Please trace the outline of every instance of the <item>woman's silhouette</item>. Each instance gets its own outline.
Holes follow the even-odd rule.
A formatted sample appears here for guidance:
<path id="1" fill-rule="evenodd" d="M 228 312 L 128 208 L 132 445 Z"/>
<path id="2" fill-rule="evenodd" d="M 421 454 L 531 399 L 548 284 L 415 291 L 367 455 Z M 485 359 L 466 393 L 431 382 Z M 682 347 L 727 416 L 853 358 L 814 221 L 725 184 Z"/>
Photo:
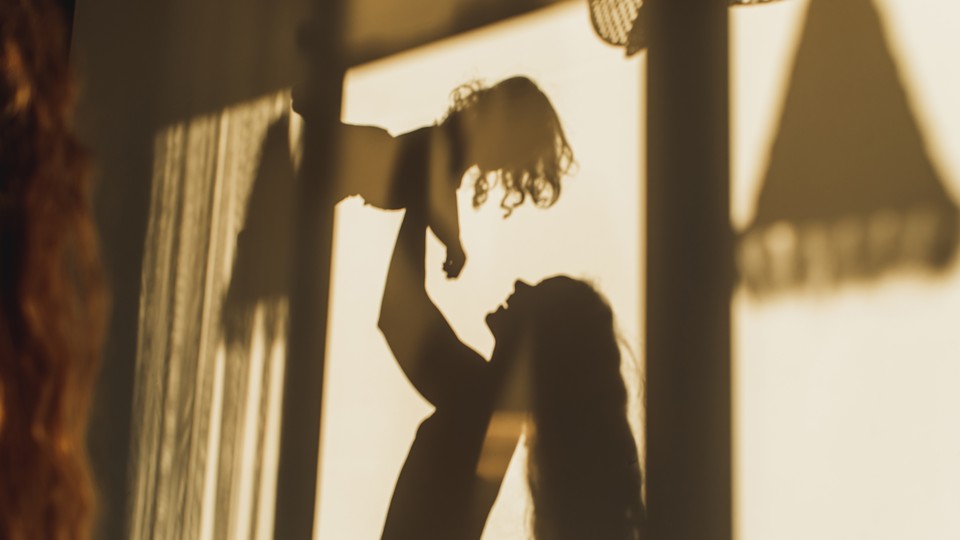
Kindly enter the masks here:
<path id="1" fill-rule="evenodd" d="M 425 231 L 428 225 L 423 207 L 408 207 L 392 258 L 382 304 L 379 325 L 397 361 L 414 387 L 437 408 L 421 425 L 398 480 L 384 528 L 384 539 L 479 539 L 526 418 L 530 420 L 528 478 L 534 502 L 533 529 L 538 539 L 641 539 L 644 517 L 637 450 L 626 416 L 627 395 L 620 370 L 620 355 L 610 308 L 595 290 L 585 283 L 565 277 L 550 278 L 533 287 L 518 280 L 514 294 L 486 320 L 497 342 L 489 363 L 459 339 L 425 291 Z"/>

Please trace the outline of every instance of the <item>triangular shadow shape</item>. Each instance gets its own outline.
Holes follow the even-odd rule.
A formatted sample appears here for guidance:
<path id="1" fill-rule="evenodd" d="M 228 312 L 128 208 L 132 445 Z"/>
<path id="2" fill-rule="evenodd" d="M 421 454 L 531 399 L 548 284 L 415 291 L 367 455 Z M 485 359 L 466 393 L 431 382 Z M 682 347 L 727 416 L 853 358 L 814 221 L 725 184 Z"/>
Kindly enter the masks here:
<path id="1" fill-rule="evenodd" d="M 741 272 L 748 287 L 758 293 L 814 284 L 832 285 L 875 277 L 904 266 L 933 270 L 945 268 L 955 254 L 958 237 L 958 212 L 929 157 L 883 31 L 881 20 L 871 0 L 811 0 L 806 22 L 771 159 L 758 200 L 756 216 L 743 235 L 739 255 Z"/>

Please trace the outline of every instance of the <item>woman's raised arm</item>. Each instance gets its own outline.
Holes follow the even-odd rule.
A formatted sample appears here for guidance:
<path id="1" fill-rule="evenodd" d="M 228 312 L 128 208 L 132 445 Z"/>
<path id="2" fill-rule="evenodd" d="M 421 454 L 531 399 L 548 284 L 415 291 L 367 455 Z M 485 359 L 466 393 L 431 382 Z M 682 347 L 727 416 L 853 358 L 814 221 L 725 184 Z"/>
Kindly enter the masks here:
<path id="1" fill-rule="evenodd" d="M 486 362 L 479 354 L 461 342 L 445 318 L 429 297 L 425 288 L 425 234 L 427 227 L 427 212 L 418 207 L 407 208 L 397 239 L 388 272 L 379 320 L 379 326 L 398 363 L 408 379 L 423 396 L 438 408 L 464 395 L 467 390 L 475 387 L 486 374 Z"/>

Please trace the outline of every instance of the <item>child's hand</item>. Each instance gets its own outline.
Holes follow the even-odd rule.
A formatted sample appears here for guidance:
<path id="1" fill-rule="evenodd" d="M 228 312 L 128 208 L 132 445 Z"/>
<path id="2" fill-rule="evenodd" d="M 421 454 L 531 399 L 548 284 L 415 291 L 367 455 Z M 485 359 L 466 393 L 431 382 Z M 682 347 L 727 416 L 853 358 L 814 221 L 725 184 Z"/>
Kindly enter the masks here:
<path id="1" fill-rule="evenodd" d="M 447 248 L 447 252 L 446 259 L 443 265 L 443 269 L 446 274 L 448 279 L 454 279 L 458 277 L 464 267 L 466 260 L 466 256 L 461 245 L 456 246 Z"/>

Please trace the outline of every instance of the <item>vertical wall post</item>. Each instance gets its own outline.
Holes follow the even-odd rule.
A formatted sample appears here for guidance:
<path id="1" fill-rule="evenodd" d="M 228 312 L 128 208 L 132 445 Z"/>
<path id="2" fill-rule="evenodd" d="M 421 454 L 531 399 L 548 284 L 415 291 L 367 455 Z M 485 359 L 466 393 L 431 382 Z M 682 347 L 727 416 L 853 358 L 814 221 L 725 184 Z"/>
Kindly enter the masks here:
<path id="1" fill-rule="evenodd" d="M 647 426 L 647 497 L 651 540 L 731 540 L 732 534 L 731 443 L 730 304 L 733 273 L 733 238 L 729 217 L 728 55 L 726 2 L 715 0 L 649 0 L 650 43 L 648 54 L 647 96 L 648 146 L 646 298 Z"/>
<path id="2" fill-rule="evenodd" d="M 335 130 L 340 118 L 344 69 L 341 57 L 342 0 L 316 0 L 313 5 L 313 17 L 297 34 L 298 45 L 305 58 L 306 72 L 301 83 L 294 90 L 294 108 L 304 117 L 303 156 L 299 173 L 294 259 L 290 296 L 290 323 L 285 374 L 274 534 L 276 540 L 308 540 L 312 538 L 315 518 L 327 322 L 333 238 L 334 203 L 332 193 L 336 148 Z"/>

